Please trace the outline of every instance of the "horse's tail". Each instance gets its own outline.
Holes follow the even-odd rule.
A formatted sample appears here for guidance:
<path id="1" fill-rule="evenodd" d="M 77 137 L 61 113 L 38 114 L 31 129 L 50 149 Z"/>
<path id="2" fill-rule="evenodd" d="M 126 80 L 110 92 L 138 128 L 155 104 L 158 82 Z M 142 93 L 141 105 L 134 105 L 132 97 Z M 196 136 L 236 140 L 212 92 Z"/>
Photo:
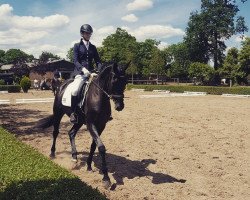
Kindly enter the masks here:
<path id="1" fill-rule="evenodd" d="M 38 121 L 36 125 L 35 124 L 35 128 L 39 128 L 44 129 L 48 128 L 52 126 L 54 122 L 54 115 L 51 115 Z"/>

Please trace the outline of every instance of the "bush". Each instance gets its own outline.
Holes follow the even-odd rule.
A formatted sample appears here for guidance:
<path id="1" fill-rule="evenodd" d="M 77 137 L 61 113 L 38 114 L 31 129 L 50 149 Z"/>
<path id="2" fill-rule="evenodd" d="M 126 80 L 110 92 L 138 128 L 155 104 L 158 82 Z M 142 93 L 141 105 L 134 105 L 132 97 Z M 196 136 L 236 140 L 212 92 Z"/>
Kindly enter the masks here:
<path id="1" fill-rule="evenodd" d="M 28 91 L 29 88 L 30 90 L 31 85 L 31 80 L 27 77 L 25 76 L 21 79 L 20 84 L 20 85 L 22 89 L 24 92 L 25 93 L 29 92 Z"/>
<path id="2" fill-rule="evenodd" d="M 8 91 L 10 93 L 17 93 L 21 91 L 21 89 L 20 85 L 0 85 L 0 91 Z"/>
<path id="3" fill-rule="evenodd" d="M 0 80 L 0 85 L 5 85 L 5 81 L 1 79 Z"/>
<path id="4" fill-rule="evenodd" d="M 201 92 L 207 92 L 207 94 L 219 95 L 224 94 L 233 94 L 250 95 L 250 87 L 223 87 L 205 86 L 182 86 L 156 85 L 136 85 L 128 84 L 127 87 L 128 91 L 129 90 L 133 88 L 144 89 L 147 91 L 158 90 L 168 90 L 172 92 L 176 92 L 183 93 L 184 91 Z"/>

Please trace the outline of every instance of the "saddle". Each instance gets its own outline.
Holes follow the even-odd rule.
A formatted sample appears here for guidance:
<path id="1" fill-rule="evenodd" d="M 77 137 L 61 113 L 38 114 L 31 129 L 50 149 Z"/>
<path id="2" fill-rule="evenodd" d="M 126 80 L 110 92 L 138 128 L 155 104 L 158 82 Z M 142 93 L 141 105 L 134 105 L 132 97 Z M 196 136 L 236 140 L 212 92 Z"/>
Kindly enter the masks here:
<path id="1" fill-rule="evenodd" d="M 72 85 L 73 87 L 72 82 L 75 80 L 73 79 L 72 79 L 64 85 L 62 85 L 60 93 L 63 93 L 62 100 L 62 105 L 69 107 L 71 107 L 71 97 Z M 88 90 L 90 82 L 88 81 L 87 81 L 80 85 L 80 88 L 77 95 L 78 103 L 79 101 L 78 106 L 81 108 L 83 106 L 86 96 L 86 94 Z"/>

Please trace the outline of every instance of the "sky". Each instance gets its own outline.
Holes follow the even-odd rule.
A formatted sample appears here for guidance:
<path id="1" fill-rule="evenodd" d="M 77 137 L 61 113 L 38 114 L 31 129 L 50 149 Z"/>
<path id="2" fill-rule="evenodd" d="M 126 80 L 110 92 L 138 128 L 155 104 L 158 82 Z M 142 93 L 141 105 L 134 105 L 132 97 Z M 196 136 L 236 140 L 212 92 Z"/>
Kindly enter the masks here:
<path id="1" fill-rule="evenodd" d="M 0 0 L 0 49 L 7 50 L 13 48 L 18 48 L 29 54 L 31 54 L 38 58 L 43 51 L 51 52 L 65 59 L 67 52 L 75 43 L 80 41 L 80 26 L 85 23 L 89 24 L 93 27 L 94 31 L 90 42 L 98 47 L 102 45 L 103 39 L 114 32 L 119 27 L 124 29 L 130 34 L 136 37 L 137 41 L 143 41 L 149 38 L 161 41 L 159 48 L 163 48 L 182 41 L 191 12 L 200 10 L 201 0 L 99 0 L 95 1 L 89 0 Z M 245 17 L 246 23 L 250 30 L 250 0 L 245 3 L 239 3 L 240 12 L 237 14 Z M 239 36 L 234 36 L 226 43 L 229 48 L 234 46 L 240 48 L 241 40 Z M 244 34 L 249 37 L 250 32 Z"/>

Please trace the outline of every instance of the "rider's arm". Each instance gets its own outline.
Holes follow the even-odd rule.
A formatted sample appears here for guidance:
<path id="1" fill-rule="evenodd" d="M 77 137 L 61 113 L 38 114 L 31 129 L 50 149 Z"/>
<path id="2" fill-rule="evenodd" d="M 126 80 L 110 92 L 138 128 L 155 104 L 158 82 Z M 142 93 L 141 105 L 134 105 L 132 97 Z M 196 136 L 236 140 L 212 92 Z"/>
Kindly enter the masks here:
<path id="1" fill-rule="evenodd" d="M 98 71 L 102 70 L 100 69 L 101 67 L 101 62 L 100 57 L 98 53 L 97 49 L 94 45 L 94 60 L 96 64 L 97 68 Z"/>
<path id="2" fill-rule="evenodd" d="M 77 71 L 81 71 L 83 66 L 80 64 L 79 59 L 79 43 L 77 43 L 74 45 L 73 54 L 73 59 L 75 66 L 77 70 Z"/>

